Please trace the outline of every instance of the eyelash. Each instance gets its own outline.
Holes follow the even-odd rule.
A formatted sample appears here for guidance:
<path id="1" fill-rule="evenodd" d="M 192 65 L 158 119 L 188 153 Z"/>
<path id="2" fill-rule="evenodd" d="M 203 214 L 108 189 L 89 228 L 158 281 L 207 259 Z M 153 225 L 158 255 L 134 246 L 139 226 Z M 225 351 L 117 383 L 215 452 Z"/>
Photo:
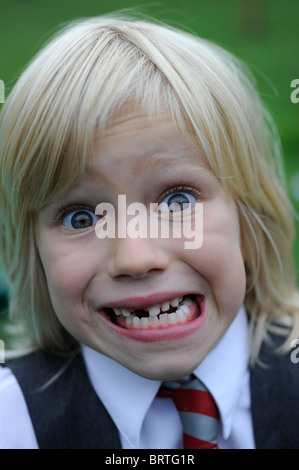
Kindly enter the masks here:
<path id="1" fill-rule="evenodd" d="M 186 192 L 192 195 L 197 198 L 198 198 L 201 196 L 201 192 L 198 190 L 192 187 L 180 185 L 179 186 L 175 186 L 171 188 L 165 192 L 160 196 L 159 200 L 162 200 L 168 196 L 173 194 L 178 193 Z"/>
<path id="2" fill-rule="evenodd" d="M 87 204 L 77 203 L 72 203 L 74 204 L 60 206 L 58 209 L 57 214 L 54 220 L 54 224 L 59 224 L 63 230 L 69 231 L 72 230 L 62 224 L 62 222 L 66 216 L 72 212 L 83 210 L 87 210 L 93 212 L 95 209 L 91 207 Z M 182 185 L 178 185 L 170 188 L 162 194 L 159 198 L 159 203 L 168 196 L 173 195 L 171 194 L 186 192 L 194 196 L 194 197 L 199 198 L 201 194 L 201 192 L 192 187 Z"/>
<path id="3" fill-rule="evenodd" d="M 95 209 L 91 207 L 87 204 L 80 204 L 74 203 L 76 204 L 64 205 L 59 207 L 57 213 L 57 214 L 54 220 L 54 223 L 61 223 L 66 216 L 72 212 L 83 210 L 87 210 L 93 212 L 94 212 Z"/>

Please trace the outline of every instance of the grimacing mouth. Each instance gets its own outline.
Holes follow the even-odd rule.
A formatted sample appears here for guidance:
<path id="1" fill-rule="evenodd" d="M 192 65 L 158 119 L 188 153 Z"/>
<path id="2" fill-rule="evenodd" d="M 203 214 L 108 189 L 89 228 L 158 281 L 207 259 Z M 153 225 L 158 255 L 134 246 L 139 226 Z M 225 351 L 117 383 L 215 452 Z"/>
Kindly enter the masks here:
<path id="1" fill-rule="evenodd" d="M 146 328 L 164 328 L 173 325 L 188 323 L 201 315 L 202 311 L 202 304 L 205 298 L 203 295 L 189 294 L 181 297 L 177 297 L 161 303 L 144 308 L 131 309 L 114 307 L 104 307 L 103 311 L 112 323 L 126 329 Z M 196 309 L 194 308 L 196 303 Z"/>

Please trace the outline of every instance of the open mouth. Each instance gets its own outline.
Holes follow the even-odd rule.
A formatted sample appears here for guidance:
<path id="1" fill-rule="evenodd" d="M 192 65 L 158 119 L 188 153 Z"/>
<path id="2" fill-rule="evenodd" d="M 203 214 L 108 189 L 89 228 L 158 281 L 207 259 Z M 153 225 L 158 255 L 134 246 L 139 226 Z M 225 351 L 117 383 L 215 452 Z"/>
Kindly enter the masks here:
<path id="1" fill-rule="evenodd" d="M 146 308 L 142 309 L 110 308 L 104 308 L 104 312 L 109 318 L 112 323 L 120 327 L 128 330 L 135 329 L 160 329 L 181 324 L 189 323 L 199 317 L 202 313 L 202 307 L 204 300 L 204 295 L 189 295 L 181 296 L 162 303 L 150 306 Z"/>

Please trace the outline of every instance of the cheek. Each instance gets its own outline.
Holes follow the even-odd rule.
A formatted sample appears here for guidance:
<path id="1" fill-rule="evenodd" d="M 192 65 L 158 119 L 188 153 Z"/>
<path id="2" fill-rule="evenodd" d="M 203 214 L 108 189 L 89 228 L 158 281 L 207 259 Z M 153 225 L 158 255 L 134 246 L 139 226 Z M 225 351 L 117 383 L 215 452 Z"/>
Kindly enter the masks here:
<path id="1" fill-rule="evenodd" d="M 82 249 L 76 249 L 68 248 L 67 250 L 61 249 L 56 245 L 55 250 L 50 248 L 41 250 L 41 260 L 46 277 L 50 297 L 55 311 L 59 310 L 62 308 L 66 309 L 69 305 L 74 303 L 83 298 L 85 291 L 90 279 L 91 273 L 91 259 L 88 263 L 88 258 Z"/>
<path id="2" fill-rule="evenodd" d="M 185 258 L 190 265 L 197 271 L 210 292 L 221 311 L 227 312 L 234 311 L 236 314 L 244 300 L 246 287 L 246 276 L 239 231 L 239 225 L 237 215 L 235 211 L 224 210 L 218 210 L 216 214 L 210 214 L 204 218 L 203 245 L 197 250 L 185 250 Z"/>
<path id="3" fill-rule="evenodd" d="M 245 268 L 241 250 L 239 245 L 231 246 L 216 237 L 210 238 L 197 252 L 189 255 L 187 254 L 189 262 L 194 268 L 215 290 L 220 291 L 231 292 L 239 289 L 243 292 L 245 289 Z"/>

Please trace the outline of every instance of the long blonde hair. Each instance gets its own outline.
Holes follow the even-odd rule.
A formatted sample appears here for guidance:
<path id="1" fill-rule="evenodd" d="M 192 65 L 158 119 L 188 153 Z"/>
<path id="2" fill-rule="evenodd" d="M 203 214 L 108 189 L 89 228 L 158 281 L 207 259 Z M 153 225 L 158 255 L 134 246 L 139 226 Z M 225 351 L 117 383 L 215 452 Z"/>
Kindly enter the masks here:
<path id="1" fill-rule="evenodd" d="M 181 131 L 191 133 L 204 151 L 212 171 L 233 196 L 238 206 L 242 235 L 246 253 L 247 289 L 245 304 L 249 315 L 252 334 L 252 358 L 256 360 L 263 340 L 271 329 L 288 334 L 285 349 L 298 330 L 298 295 L 296 289 L 292 252 L 292 244 L 294 235 L 292 211 L 284 187 L 279 140 L 273 123 L 255 90 L 252 78 L 244 65 L 229 53 L 211 42 L 161 24 L 136 18 L 108 15 L 72 23 L 58 33 L 31 62 L 20 78 L 3 107 L 0 119 L 0 158 L 1 164 L 0 213 L 0 250 L 10 290 L 10 314 L 24 322 L 34 347 L 67 353 L 77 348 L 77 343 L 64 329 L 57 319 L 51 304 L 43 271 L 35 246 L 33 226 L 37 211 L 46 204 L 58 197 L 83 176 L 86 162 L 92 148 L 95 132 L 103 133 L 110 119 L 128 102 L 135 101 L 151 116 L 168 109 Z"/>

